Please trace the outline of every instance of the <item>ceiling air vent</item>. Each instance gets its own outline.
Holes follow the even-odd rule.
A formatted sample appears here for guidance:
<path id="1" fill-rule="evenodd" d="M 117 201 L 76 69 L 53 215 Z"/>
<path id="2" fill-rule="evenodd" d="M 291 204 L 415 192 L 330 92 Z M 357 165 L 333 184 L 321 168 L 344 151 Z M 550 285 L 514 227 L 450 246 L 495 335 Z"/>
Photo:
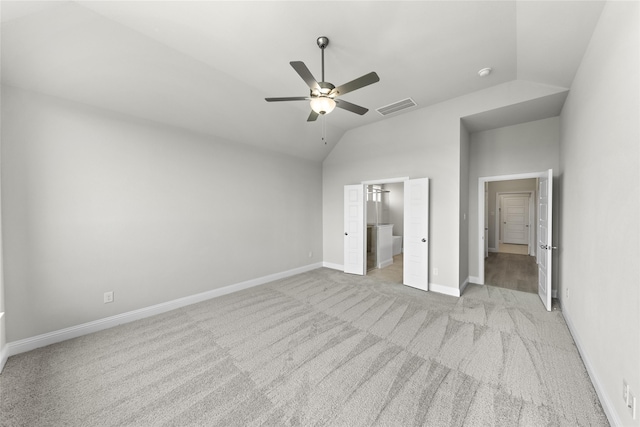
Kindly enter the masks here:
<path id="1" fill-rule="evenodd" d="M 408 98 L 376 109 L 377 112 L 383 116 L 389 115 L 418 105 L 410 98 Z"/>

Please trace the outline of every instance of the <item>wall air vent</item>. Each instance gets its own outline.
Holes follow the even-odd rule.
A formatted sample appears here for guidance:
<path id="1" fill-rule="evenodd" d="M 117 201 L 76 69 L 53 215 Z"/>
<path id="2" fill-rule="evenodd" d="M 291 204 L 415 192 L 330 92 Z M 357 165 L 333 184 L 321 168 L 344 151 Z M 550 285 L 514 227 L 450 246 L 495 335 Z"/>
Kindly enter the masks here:
<path id="1" fill-rule="evenodd" d="M 406 99 L 402 100 L 376 109 L 377 112 L 383 116 L 389 115 L 418 105 L 410 98 Z"/>

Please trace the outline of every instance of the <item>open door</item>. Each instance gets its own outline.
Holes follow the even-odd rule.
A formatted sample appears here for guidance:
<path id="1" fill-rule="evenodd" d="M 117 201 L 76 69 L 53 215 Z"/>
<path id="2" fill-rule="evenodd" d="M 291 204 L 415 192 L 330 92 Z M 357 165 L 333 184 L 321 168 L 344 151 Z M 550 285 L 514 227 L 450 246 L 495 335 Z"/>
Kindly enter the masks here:
<path id="1" fill-rule="evenodd" d="M 552 190 L 553 174 L 551 169 L 549 169 L 546 177 L 539 178 L 539 201 L 538 205 L 539 209 L 538 222 L 538 293 L 547 311 L 551 311 L 552 281 L 552 249 L 555 249 L 552 244 Z"/>
<path id="2" fill-rule="evenodd" d="M 365 234 L 364 187 L 363 183 L 356 185 L 348 185 L 344 187 L 344 272 L 352 274 L 365 275 Z"/>
<path id="3" fill-rule="evenodd" d="M 428 265 L 429 231 L 429 178 L 406 180 L 404 186 L 405 209 L 404 214 L 404 268 L 403 281 L 405 285 L 428 291 L 428 275 L 429 269 Z"/>
<path id="4" fill-rule="evenodd" d="M 489 223 L 488 206 L 489 202 L 488 187 L 488 183 L 485 182 L 484 185 L 485 189 L 484 196 L 485 203 L 484 204 L 484 235 L 483 233 L 484 239 L 484 258 L 488 258 L 488 237 Z"/>

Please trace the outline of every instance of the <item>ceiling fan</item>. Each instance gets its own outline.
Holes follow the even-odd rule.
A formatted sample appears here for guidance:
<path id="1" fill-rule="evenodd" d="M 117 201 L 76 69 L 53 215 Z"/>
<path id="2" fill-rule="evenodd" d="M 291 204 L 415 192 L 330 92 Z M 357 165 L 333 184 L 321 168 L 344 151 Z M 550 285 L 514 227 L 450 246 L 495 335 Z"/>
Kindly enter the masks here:
<path id="1" fill-rule="evenodd" d="M 264 98 L 268 102 L 291 101 L 310 101 L 310 105 L 312 110 L 307 121 L 315 121 L 319 115 L 329 114 L 336 107 L 350 111 L 363 116 L 369 109 L 336 98 L 347 93 L 374 83 L 379 82 L 379 76 L 374 72 L 369 73 L 349 82 L 337 87 L 330 83 L 324 81 L 324 49 L 329 45 L 329 38 L 322 36 L 317 38 L 317 45 L 321 49 L 322 73 L 322 81 L 318 82 L 313 76 L 305 64 L 301 61 L 291 61 L 290 64 L 310 88 L 310 95 L 305 97 L 292 97 Z"/>

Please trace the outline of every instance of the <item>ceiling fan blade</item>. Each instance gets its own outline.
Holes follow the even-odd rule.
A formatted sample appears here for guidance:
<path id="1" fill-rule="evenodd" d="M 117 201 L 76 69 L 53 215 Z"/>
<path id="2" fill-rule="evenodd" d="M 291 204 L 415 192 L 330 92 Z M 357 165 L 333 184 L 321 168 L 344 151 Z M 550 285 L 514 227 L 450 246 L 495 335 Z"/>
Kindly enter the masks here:
<path id="1" fill-rule="evenodd" d="M 360 115 L 364 115 L 368 110 L 368 109 L 360 106 L 340 99 L 336 99 L 335 101 L 336 103 L 336 107 L 338 107 L 355 113 Z"/>
<path id="2" fill-rule="evenodd" d="M 271 98 L 265 98 L 266 101 L 269 102 L 290 101 L 297 101 L 310 100 L 310 98 L 308 97 L 273 97 Z"/>
<path id="3" fill-rule="evenodd" d="M 305 64 L 301 61 L 291 61 L 290 64 L 294 69 L 307 84 L 311 90 L 315 90 L 319 91 L 320 87 L 318 83 Z"/>
<path id="4" fill-rule="evenodd" d="M 355 90 L 377 82 L 380 80 L 376 72 L 372 72 L 351 81 L 333 89 L 330 94 L 335 94 L 336 96 L 340 96 Z"/>
<path id="5" fill-rule="evenodd" d="M 319 115 L 319 114 L 312 110 L 307 120 L 308 122 L 315 121 L 316 121 Z"/>

